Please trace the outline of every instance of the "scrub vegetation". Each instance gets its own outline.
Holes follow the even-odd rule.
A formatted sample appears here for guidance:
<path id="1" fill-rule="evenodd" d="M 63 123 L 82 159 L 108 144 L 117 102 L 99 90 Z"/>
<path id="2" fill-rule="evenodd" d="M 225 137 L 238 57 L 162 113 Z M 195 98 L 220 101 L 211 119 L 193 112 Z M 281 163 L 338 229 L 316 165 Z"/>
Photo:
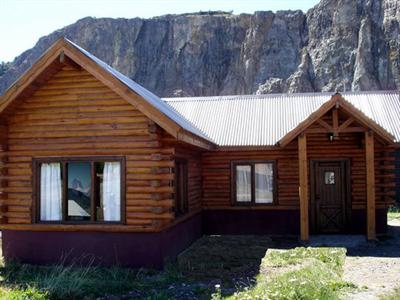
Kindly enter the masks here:
<path id="1" fill-rule="evenodd" d="M 104 268 L 94 266 L 82 267 L 76 265 L 36 266 L 14 263 L 0 266 L 1 279 L 0 292 L 0 299 L 22 300 L 63 299 L 256 299 L 336 299 L 343 289 L 352 286 L 342 281 L 343 264 L 345 257 L 345 250 L 340 248 L 296 248 L 289 250 L 268 250 L 265 256 L 267 247 L 274 242 L 269 238 L 259 238 L 255 241 L 253 236 L 254 247 L 248 247 L 250 237 L 206 237 L 201 239 L 180 256 L 177 263 L 170 264 L 162 271 L 144 269 Z M 228 248 L 235 250 L 229 252 Z"/>

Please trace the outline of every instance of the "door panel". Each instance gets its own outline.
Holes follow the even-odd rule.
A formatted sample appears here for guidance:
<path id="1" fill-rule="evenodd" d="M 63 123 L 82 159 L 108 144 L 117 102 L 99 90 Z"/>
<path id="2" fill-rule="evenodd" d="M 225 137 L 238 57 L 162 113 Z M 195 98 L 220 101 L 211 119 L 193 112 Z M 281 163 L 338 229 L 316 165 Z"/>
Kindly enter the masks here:
<path id="1" fill-rule="evenodd" d="M 345 231 L 346 219 L 346 166 L 345 161 L 317 161 L 313 163 L 314 171 L 314 192 L 313 199 L 314 204 L 312 209 L 314 209 L 314 228 L 317 233 L 339 233 Z"/>

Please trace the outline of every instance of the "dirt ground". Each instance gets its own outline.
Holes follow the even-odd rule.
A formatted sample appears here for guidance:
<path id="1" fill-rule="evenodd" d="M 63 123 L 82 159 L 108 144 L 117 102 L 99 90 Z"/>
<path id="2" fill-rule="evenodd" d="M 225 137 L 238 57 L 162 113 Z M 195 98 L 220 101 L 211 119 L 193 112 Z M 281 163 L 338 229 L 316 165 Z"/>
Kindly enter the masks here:
<path id="1" fill-rule="evenodd" d="M 379 296 L 389 293 L 395 288 L 400 286 L 400 220 L 389 222 L 391 237 L 371 244 L 366 244 L 360 245 L 354 248 L 349 248 L 344 268 L 344 279 L 357 285 L 359 289 L 347 295 L 348 299 L 361 299 L 365 300 L 374 299 L 379 299 Z"/>

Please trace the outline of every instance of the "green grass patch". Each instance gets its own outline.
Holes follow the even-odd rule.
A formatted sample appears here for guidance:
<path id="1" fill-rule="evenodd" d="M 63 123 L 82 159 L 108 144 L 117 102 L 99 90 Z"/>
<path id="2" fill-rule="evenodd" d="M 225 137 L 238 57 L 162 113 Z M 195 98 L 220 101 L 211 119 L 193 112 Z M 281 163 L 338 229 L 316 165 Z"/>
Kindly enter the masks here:
<path id="1" fill-rule="evenodd" d="M 380 300 L 396 300 L 400 299 L 400 286 L 397 288 L 392 292 L 388 294 L 384 295 L 380 297 Z"/>
<path id="2" fill-rule="evenodd" d="M 115 267 L 113 268 L 103 268 L 92 266 L 87 267 L 55 265 L 53 266 L 36 266 L 24 264 L 12 263 L 1 267 L 0 272 L 1 278 L 0 299 L 16 299 L 20 300 L 29 299 L 37 300 L 46 299 L 93 299 L 107 295 L 117 295 L 131 293 L 133 298 L 164 299 L 169 299 L 173 297 L 173 291 L 168 289 L 171 285 L 181 282 L 183 278 L 177 268 L 173 266 L 169 266 L 163 271 L 128 269 Z"/>
<path id="3" fill-rule="evenodd" d="M 255 287 L 248 287 L 243 290 L 227 298 L 230 299 L 274 299 L 278 300 L 295 299 L 339 299 L 340 295 L 344 288 L 354 287 L 342 280 L 343 266 L 345 259 L 346 250 L 342 248 L 307 248 L 300 247 L 290 250 L 269 250 L 262 263 Z"/>
<path id="4" fill-rule="evenodd" d="M 388 211 L 388 219 L 389 221 L 393 221 L 395 220 L 400 221 L 400 207 L 396 206 L 391 206 Z"/>

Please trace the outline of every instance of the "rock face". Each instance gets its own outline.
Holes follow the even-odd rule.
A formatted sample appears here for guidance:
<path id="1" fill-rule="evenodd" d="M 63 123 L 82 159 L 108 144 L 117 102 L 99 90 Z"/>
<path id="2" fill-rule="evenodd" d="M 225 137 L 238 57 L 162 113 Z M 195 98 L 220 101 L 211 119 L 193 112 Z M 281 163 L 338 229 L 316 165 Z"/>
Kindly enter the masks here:
<path id="1" fill-rule="evenodd" d="M 253 15 L 247 14 L 235 15 L 220 12 L 162 16 L 150 19 L 100 19 L 86 18 L 40 39 L 35 47 L 18 56 L 4 75 L 0 77 L 0 95 L 60 36 L 64 36 L 78 44 L 145 87 L 161 96 L 188 96 L 291 92 L 393 89 L 400 89 L 400 0 L 323 0 L 305 14 L 299 11 L 257 12 Z"/>

